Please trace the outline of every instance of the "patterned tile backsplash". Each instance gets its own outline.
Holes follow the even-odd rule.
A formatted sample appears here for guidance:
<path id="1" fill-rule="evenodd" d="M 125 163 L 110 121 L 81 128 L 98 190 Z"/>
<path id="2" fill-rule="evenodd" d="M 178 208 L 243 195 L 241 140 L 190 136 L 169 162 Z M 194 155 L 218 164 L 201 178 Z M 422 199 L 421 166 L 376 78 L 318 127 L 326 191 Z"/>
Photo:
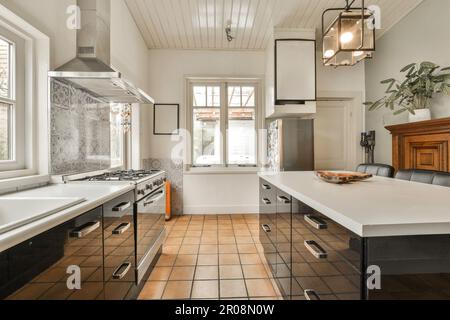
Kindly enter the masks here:
<path id="1" fill-rule="evenodd" d="M 167 172 L 167 177 L 170 182 L 172 186 L 171 190 L 172 192 L 172 199 L 171 203 L 172 207 L 172 215 L 183 215 L 183 162 L 175 162 L 170 159 L 145 159 L 144 162 L 144 169 L 149 170 L 163 170 Z"/>
<path id="2" fill-rule="evenodd" d="M 55 80 L 52 80 L 51 87 L 51 170 L 52 174 L 66 174 L 100 170 L 111 168 L 110 135 L 111 137 L 110 110 L 110 105 L 102 103 L 83 91 Z"/>

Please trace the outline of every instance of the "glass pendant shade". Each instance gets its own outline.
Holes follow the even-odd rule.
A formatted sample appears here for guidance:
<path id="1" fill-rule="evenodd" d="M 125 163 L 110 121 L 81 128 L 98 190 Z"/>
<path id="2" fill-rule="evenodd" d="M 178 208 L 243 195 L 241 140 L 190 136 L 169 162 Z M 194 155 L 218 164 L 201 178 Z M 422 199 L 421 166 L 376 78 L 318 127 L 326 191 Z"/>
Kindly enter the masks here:
<path id="1" fill-rule="evenodd" d="M 352 66 L 367 58 L 371 58 L 372 54 L 375 50 L 375 40 L 374 13 L 366 9 L 356 8 L 358 9 L 347 9 L 340 13 L 339 15 L 323 33 L 323 60 L 325 65 L 330 66 Z"/>

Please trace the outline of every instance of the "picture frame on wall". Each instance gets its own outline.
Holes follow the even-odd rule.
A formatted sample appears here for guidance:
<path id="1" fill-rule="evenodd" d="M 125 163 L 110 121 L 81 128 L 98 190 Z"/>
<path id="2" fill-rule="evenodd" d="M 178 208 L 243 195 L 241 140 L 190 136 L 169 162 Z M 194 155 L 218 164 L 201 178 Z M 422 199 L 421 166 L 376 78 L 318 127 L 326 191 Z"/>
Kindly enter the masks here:
<path id="1" fill-rule="evenodd" d="M 179 135 L 180 127 L 180 104 L 154 104 L 153 125 L 153 135 L 164 135 L 166 136 Z"/>

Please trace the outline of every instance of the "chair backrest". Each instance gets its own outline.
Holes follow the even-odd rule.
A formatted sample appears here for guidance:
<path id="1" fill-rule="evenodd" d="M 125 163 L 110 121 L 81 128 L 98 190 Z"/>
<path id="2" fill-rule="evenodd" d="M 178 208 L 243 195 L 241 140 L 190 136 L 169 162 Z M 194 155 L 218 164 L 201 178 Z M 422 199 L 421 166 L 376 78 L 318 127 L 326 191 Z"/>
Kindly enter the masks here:
<path id="1" fill-rule="evenodd" d="M 371 174 L 377 176 L 392 178 L 394 177 L 395 169 L 391 166 L 383 164 L 362 164 L 358 166 L 357 171 L 358 172 Z"/>
<path id="2" fill-rule="evenodd" d="M 413 169 L 409 170 L 402 170 L 398 171 L 395 178 L 397 179 L 409 181 L 429 184 L 442 186 L 446 187 L 450 187 L 450 173 L 446 172 L 434 171 L 422 170 Z"/>

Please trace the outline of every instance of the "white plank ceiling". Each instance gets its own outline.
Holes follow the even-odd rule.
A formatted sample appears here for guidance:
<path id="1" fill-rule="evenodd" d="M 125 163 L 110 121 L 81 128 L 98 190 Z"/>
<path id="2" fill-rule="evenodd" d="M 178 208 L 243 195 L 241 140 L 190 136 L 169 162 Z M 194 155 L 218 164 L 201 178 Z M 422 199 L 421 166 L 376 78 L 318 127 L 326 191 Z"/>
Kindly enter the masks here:
<path id="1" fill-rule="evenodd" d="M 238 50 L 261 50 L 266 47 L 274 27 L 285 28 L 321 28 L 321 17 L 324 10 L 333 7 L 342 7 L 346 4 L 344 0 L 125 0 L 147 44 L 150 49 L 215 49 Z M 378 30 L 378 37 L 388 30 L 424 0 L 367 0 L 368 5 L 374 4 L 380 6 L 382 13 L 382 30 Z M 226 40 L 225 27 L 230 19 L 232 23 L 232 33 L 235 38 L 231 43 Z"/>

